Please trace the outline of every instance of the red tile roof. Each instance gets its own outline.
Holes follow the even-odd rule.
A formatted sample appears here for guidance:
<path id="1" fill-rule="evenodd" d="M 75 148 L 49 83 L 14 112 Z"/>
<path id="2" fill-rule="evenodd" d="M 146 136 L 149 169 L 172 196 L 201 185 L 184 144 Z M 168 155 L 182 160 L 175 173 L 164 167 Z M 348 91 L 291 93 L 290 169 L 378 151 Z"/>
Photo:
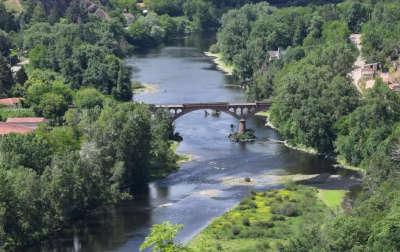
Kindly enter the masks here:
<path id="1" fill-rule="evenodd" d="M 7 106 L 12 106 L 20 103 L 22 99 L 23 98 L 16 97 L 14 98 L 6 98 L 0 99 L 0 104 Z"/>
<path id="2" fill-rule="evenodd" d="M 22 117 L 18 118 L 9 118 L 5 121 L 8 123 L 40 123 L 47 122 L 48 120 L 42 117 Z"/>
<path id="3" fill-rule="evenodd" d="M 1 122 L 0 123 L 0 135 L 4 135 L 12 133 L 23 134 L 29 133 L 34 131 L 35 130 L 31 127 L 24 126 L 16 124 Z"/>

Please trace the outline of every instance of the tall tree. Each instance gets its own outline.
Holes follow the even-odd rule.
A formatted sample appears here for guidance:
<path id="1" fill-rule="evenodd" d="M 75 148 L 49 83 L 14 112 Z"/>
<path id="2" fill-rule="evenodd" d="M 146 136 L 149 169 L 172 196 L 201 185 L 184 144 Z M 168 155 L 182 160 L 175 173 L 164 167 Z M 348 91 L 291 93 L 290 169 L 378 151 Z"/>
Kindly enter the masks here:
<path id="1" fill-rule="evenodd" d="M 3 96 L 7 96 L 9 93 L 11 89 L 13 84 L 13 80 L 11 70 L 6 59 L 2 56 L 0 54 L 0 95 Z"/>

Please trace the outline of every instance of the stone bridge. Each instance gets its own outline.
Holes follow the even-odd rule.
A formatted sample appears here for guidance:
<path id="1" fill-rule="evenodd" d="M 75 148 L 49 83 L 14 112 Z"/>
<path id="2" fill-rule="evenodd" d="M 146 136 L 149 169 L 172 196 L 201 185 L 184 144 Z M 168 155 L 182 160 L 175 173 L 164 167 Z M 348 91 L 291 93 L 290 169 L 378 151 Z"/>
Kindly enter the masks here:
<path id="1" fill-rule="evenodd" d="M 184 115 L 191 112 L 199 110 L 213 110 L 227 113 L 234 117 L 240 121 L 239 128 L 239 132 L 243 133 L 246 129 L 246 119 L 251 116 L 258 112 L 262 111 L 266 111 L 270 106 L 272 102 L 239 103 L 216 102 L 214 103 L 195 103 L 175 104 L 151 105 L 152 108 L 156 110 L 164 110 L 168 111 L 171 115 L 172 119 L 175 120 Z"/>

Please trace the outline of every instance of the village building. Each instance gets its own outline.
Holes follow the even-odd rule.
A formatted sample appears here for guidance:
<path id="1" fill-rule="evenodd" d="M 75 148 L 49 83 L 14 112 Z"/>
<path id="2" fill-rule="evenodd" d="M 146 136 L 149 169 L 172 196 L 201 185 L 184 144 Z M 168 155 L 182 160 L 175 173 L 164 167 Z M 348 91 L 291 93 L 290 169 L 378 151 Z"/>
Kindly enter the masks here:
<path id="1" fill-rule="evenodd" d="M 277 51 L 268 51 L 268 61 L 278 60 L 281 59 L 282 55 L 282 53 L 280 49 L 279 47 Z"/>
<path id="2" fill-rule="evenodd" d="M 23 99 L 24 98 L 17 97 L 13 97 L 15 98 L 6 98 L 0 99 L 0 106 L 12 108 L 17 108 L 21 107 L 21 103 Z"/>
<path id="3" fill-rule="evenodd" d="M 21 117 L 19 118 L 9 118 L 6 120 L 6 124 L 7 123 L 20 126 L 28 127 L 33 129 L 37 128 L 38 125 L 42 123 L 47 123 L 48 121 L 48 120 L 42 117 Z"/>
<path id="4" fill-rule="evenodd" d="M 0 122 L 0 135 L 5 135 L 14 133 L 15 134 L 25 134 L 33 132 L 35 129 L 31 127 L 29 127 L 22 125 L 4 122 Z"/>
<path id="5" fill-rule="evenodd" d="M 379 63 L 373 63 L 369 64 L 366 64 L 362 67 L 361 72 L 361 77 L 364 79 L 368 79 L 366 80 L 373 79 L 375 77 L 377 70 L 378 72 L 379 67 Z"/>

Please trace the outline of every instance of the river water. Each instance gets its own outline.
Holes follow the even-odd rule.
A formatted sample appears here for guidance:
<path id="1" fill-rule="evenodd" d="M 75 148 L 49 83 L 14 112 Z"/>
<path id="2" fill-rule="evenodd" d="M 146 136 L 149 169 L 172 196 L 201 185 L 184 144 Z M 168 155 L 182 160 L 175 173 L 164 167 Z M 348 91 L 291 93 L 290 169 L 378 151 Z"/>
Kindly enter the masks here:
<path id="1" fill-rule="evenodd" d="M 151 183 L 146 190 L 136 194 L 134 199 L 107 210 L 99 212 L 79 223 L 67 228 L 55 238 L 32 250 L 35 251 L 137 251 L 152 224 L 160 223 L 167 220 L 185 225 L 177 240 L 187 242 L 214 218 L 224 213 L 240 201 L 250 190 L 265 189 L 277 186 L 277 175 L 298 174 L 318 176 L 305 182 L 324 188 L 348 188 L 360 181 L 357 174 L 334 167 L 334 163 L 321 157 L 300 152 L 286 147 L 278 141 L 280 137 L 275 131 L 264 126 L 265 122 L 263 118 L 253 118 L 248 121 L 248 127 L 255 129 L 258 139 L 255 143 L 241 144 L 230 142 L 227 137 L 231 130 L 230 124 L 237 125 L 237 121 L 228 115 L 222 114 L 218 117 L 205 116 L 203 111 L 197 111 L 179 118 L 175 123 L 176 129 L 184 139 L 177 150 L 181 153 L 190 153 L 195 160 L 181 165 L 180 170 L 164 179 Z M 157 89 L 152 92 L 136 94 L 133 100 L 156 104 L 168 103 L 175 104 L 186 102 L 236 102 L 245 101 L 243 90 L 226 87 L 234 82 L 215 67 L 211 59 L 207 57 L 203 53 L 212 41 L 199 37 L 191 37 L 186 39 L 173 42 L 168 46 L 137 55 L 127 60 L 127 64 L 133 67 L 134 78 L 144 83 L 150 83 Z M 245 177 L 250 177 L 253 181 L 249 183 L 244 182 Z"/>

